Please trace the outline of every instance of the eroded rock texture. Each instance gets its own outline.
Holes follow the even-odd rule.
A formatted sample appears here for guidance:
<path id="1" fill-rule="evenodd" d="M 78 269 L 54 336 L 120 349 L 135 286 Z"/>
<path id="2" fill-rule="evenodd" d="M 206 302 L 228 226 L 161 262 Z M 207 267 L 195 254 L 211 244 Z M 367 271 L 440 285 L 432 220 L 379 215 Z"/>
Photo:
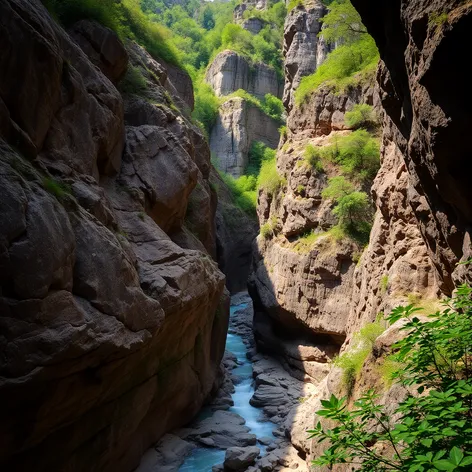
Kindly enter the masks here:
<path id="1" fill-rule="evenodd" d="M 0 70 L 0 344 L 0 469 L 7 470 L 132 471 L 145 448 L 167 431 L 191 419 L 217 383 L 228 322 L 228 306 L 223 276 L 209 255 L 216 255 L 215 213 L 217 200 L 209 185 L 210 153 L 203 137 L 181 111 L 192 105 L 189 95 L 171 84 L 173 73 L 132 42 L 126 49 L 112 32 L 94 23 L 81 22 L 72 28 L 70 36 L 52 21 L 44 7 L 37 0 L 7 0 L 0 3 Z M 139 95 L 120 94 L 115 86 L 126 71 L 128 61 L 142 72 L 147 86 Z"/>
<path id="2" fill-rule="evenodd" d="M 251 94 L 261 99 L 268 93 L 280 98 L 282 94 L 282 85 L 275 70 L 269 66 L 263 63 L 252 64 L 244 57 L 233 51 L 225 50 L 217 55 L 213 61 L 209 66 L 206 73 L 205 80 L 213 89 L 217 96 L 221 96 L 228 95 L 240 89 L 245 90 Z"/>
<path id="3" fill-rule="evenodd" d="M 467 62 L 463 58 L 462 45 L 468 41 L 472 18 L 472 7 L 470 3 L 457 0 L 442 2 L 438 0 L 381 2 L 354 0 L 353 3 L 361 15 L 364 23 L 376 41 L 384 64 L 378 78 L 382 91 L 382 105 L 389 118 L 387 125 L 395 143 L 404 159 L 411 177 L 408 192 L 408 200 L 419 223 L 419 227 L 441 281 L 441 290 L 450 295 L 456 281 L 470 279 L 465 267 L 455 268 L 457 261 L 471 257 L 470 227 L 472 222 L 471 204 L 472 190 L 470 184 L 472 144 L 466 137 L 469 126 L 472 101 Z M 431 21 L 440 14 L 446 14 L 445 21 Z"/>
<path id="4" fill-rule="evenodd" d="M 211 152 L 217 157 L 219 168 L 235 177 L 243 175 L 249 162 L 249 152 L 253 142 L 258 141 L 273 149 L 277 147 L 279 140 L 279 129 L 280 123 L 267 115 L 259 108 L 248 101 L 238 97 L 227 100 L 220 106 L 217 119 L 211 131 L 210 138 L 210 144 Z"/>
<path id="5" fill-rule="evenodd" d="M 310 0 L 302 5 L 292 9 L 287 16 L 284 27 L 284 41 L 283 45 L 284 63 L 284 74 L 285 82 L 283 100 L 285 108 L 289 111 L 293 108 L 294 92 L 298 87 L 302 78 L 307 75 L 314 73 L 318 67 L 324 60 L 333 47 L 328 45 L 319 34 L 322 26 L 319 19 L 325 15 L 327 11 L 326 7 L 318 0 Z"/>

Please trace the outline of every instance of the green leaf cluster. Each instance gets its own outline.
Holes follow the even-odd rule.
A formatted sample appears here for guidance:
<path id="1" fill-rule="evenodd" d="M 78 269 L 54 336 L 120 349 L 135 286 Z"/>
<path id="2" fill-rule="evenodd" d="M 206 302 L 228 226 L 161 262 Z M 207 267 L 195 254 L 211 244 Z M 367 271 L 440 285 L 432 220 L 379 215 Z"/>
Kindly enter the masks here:
<path id="1" fill-rule="evenodd" d="M 369 128 L 374 127 L 377 123 L 377 118 L 373 109 L 373 107 L 367 104 L 356 104 L 350 111 L 346 112 L 345 117 L 345 122 L 347 126 L 354 129 L 363 128 Z"/>
<path id="2" fill-rule="evenodd" d="M 472 351 L 472 287 L 463 284 L 457 290 L 454 298 L 445 302 L 446 309 L 431 314 L 427 320 L 420 320 L 415 314 L 420 309 L 410 306 L 395 308 L 387 319 L 392 323 L 404 319 L 402 328 L 406 336 L 394 345 L 394 354 L 389 358 L 400 366 L 393 374 L 394 381 L 408 388 L 411 393 L 392 411 L 380 403 L 380 396 L 371 390 L 362 395 L 354 404 L 353 408 L 348 409 L 346 399 L 334 396 L 322 402 L 323 409 L 316 412 L 319 416 L 332 420 L 335 426 L 329 429 L 323 428 L 320 422 L 309 433 L 320 442 L 329 441 L 329 445 L 324 453 L 314 461 L 314 465 L 331 467 L 336 464 L 356 464 L 356 470 L 363 472 L 391 471 L 414 472 L 439 471 L 467 471 L 472 469 Z"/>
<path id="3" fill-rule="evenodd" d="M 372 217 L 371 206 L 367 194 L 363 192 L 355 190 L 355 186 L 343 176 L 337 176 L 329 179 L 327 187 L 322 191 L 322 198 L 328 198 L 334 201 L 335 205 L 333 209 L 333 214 L 337 216 L 339 220 L 338 225 L 349 235 L 363 242 L 367 242 L 370 232 L 370 225 Z"/>

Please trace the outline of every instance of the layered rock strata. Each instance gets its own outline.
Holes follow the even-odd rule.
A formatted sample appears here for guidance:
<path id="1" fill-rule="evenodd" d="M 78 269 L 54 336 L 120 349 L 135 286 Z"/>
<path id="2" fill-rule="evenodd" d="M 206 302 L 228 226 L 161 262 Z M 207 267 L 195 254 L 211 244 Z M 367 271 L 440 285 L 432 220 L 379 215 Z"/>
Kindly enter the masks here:
<path id="1" fill-rule="evenodd" d="M 228 321 L 228 304 L 224 292 L 224 277 L 208 255 L 216 252 L 215 226 L 212 219 L 216 210 L 215 192 L 209 187 L 210 153 L 203 137 L 182 112 L 192 103 L 187 93 L 172 86 L 172 73 L 132 42 L 126 50 L 113 33 L 97 24 L 84 22 L 72 28 L 70 36 L 54 22 L 38 0 L 8 0 L 0 4 L 0 38 L 4 48 L 0 63 L 0 97 L 0 194 L 0 267 L 0 348 L 2 355 L 0 373 L 1 425 L 0 466 L 6 470 L 129 471 L 136 466 L 144 449 L 168 431 L 188 421 L 216 387 Z M 130 93 L 125 73 L 128 59 L 147 85 Z M 192 201 L 199 205 L 200 215 L 190 209 Z"/>

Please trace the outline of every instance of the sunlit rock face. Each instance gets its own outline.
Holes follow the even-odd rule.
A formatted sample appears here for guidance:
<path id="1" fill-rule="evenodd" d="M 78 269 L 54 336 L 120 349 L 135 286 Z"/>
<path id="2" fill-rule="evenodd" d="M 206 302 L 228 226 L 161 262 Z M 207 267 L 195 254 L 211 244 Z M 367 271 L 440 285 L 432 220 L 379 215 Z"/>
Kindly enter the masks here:
<path id="1" fill-rule="evenodd" d="M 210 136 L 210 146 L 211 152 L 217 160 L 219 168 L 225 172 L 235 177 L 243 175 L 249 162 L 249 154 L 252 143 L 256 141 L 261 142 L 273 149 L 277 147 L 279 140 L 279 122 L 268 116 L 256 106 L 241 98 L 233 98 L 228 100 L 220 107 L 216 122 L 212 128 Z"/>
<path id="2" fill-rule="evenodd" d="M 200 131 L 190 121 L 186 112 L 192 105 L 184 71 L 178 88 L 171 83 L 176 74 L 132 42 L 126 48 L 111 31 L 94 23 L 80 22 L 67 33 L 52 20 L 40 1 L 7 0 L 0 3 L 0 38 L 4 51 L 0 57 L 0 291 L 0 387 L 1 419 L 0 469 L 7 470 L 130 471 L 136 466 L 144 449 L 168 431 L 189 421 L 219 382 L 219 370 L 229 318 L 224 276 L 208 254 L 216 255 L 215 194 L 209 185 L 210 151 Z M 139 69 L 146 83 L 139 96 L 119 92 L 128 63 Z"/>
<path id="3" fill-rule="evenodd" d="M 327 12 L 327 8 L 318 0 L 312 0 L 303 3 L 303 6 L 296 7 L 289 12 L 285 21 L 283 50 L 284 58 L 284 76 L 285 82 L 283 96 L 284 105 L 289 113 L 294 104 L 294 92 L 298 87 L 302 78 L 315 72 L 324 60 L 333 47 L 327 43 L 320 34 L 322 27 L 320 20 Z"/>
<path id="4" fill-rule="evenodd" d="M 280 98 L 282 95 L 283 86 L 275 70 L 271 67 L 263 63 L 258 63 L 252 64 L 243 56 L 233 51 L 225 50 L 218 54 L 208 68 L 205 77 L 206 82 L 212 87 L 216 95 L 220 97 L 230 94 L 240 89 L 244 90 L 262 100 L 265 95 L 269 93 Z"/>

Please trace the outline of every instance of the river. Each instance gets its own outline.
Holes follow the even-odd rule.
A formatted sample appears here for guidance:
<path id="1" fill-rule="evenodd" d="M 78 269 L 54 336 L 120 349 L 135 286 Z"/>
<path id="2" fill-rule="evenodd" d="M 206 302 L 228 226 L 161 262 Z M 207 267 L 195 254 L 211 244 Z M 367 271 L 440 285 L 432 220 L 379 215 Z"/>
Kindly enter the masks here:
<path id="1" fill-rule="evenodd" d="M 272 433 L 276 426 L 274 423 L 264 420 L 262 410 L 258 408 L 253 407 L 249 402 L 254 393 L 254 386 L 252 362 L 248 359 L 247 355 L 248 349 L 241 336 L 232 332 L 230 327 L 226 342 L 226 350 L 234 354 L 237 358 L 238 366 L 231 371 L 241 380 L 235 386 L 235 391 L 232 395 L 234 404 L 229 411 L 234 412 L 244 418 L 246 426 L 250 428 L 250 433 L 254 434 L 258 439 L 265 438 L 275 438 Z M 211 472 L 213 466 L 224 462 L 225 451 L 220 449 L 201 447 L 197 447 L 186 459 L 182 466 L 179 468 L 179 472 Z M 230 314 L 232 318 L 237 316 L 239 311 L 247 307 L 247 303 L 243 303 L 236 305 L 231 305 Z M 265 446 L 258 442 L 258 446 L 261 450 L 262 455 L 265 451 Z M 201 413 L 202 417 L 210 414 L 205 408 Z"/>

